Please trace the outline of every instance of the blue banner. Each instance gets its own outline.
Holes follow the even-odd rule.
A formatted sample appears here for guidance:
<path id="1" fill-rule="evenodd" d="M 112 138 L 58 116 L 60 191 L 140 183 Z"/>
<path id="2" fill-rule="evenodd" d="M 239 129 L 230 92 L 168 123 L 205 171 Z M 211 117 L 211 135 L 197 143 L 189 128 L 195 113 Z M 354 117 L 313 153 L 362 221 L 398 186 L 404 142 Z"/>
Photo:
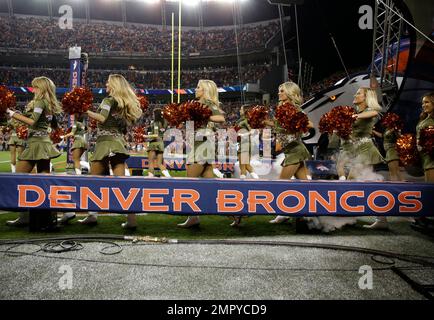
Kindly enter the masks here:
<path id="1" fill-rule="evenodd" d="M 4 186 L 0 200 L 0 209 L 19 211 L 31 209 L 47 209 L 59 211 L 96 211 L 125 213 L 142 212 L 175 214 L 228 215 L 255 215 L 324 216 L 434 216 L 434 189 L 432 184 L 420 183 L 387 183 L 365 182 L 331 181 L 242 180 L 234 179 L 150 178 L 136 177 L 116 177 L 27 174 L 0 174 L 0 183 Z"/>

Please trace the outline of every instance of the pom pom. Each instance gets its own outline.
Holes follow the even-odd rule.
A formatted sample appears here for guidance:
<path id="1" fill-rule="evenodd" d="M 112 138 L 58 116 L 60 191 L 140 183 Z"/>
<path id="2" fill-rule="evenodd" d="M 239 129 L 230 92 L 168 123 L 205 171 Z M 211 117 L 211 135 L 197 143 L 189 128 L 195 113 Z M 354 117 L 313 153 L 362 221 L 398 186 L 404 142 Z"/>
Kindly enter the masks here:
<path id="1" fill-rule="evenodd" d="M 291 103 L 285 103 L 277 107 L 276 114 L 276 118 L 280 125 L 282 127 L 290 134 L 304 133 L 309 131 L 308 126 L 309 122 L 308 118 L 306 114 L 302 112 L 297 110 Z"/>
<path id="2" fill-rule="evenodd" d="M 164 119 L 168 122 L 169 126 L 174 127 L 176 127 L 183 122 L 187 121 L 186 120 L 185 114 L 181 111 L 181 105 L 176 103 L 166 105 L 163 109 L 162 112 Z"/>
<path id="3" fill-rule="evenodd" d="M 89 127 L 91 130 L 92 131 L 96 130 L 98 125 L 98 123 L 95 119 L 91 118 L 89 120 Z"/>
<path id="4" fill-rule="evenodd" d="M 252 129 L 262 129 L 266 126 L 264 122 L 268 116 L 269 110 L 265 106 L 261 106 L 257 105 L 248 110 L 246 114 L 246 117 L 249 124 Z"/>
<path id="5" fill-rule="evenodd" d="M 145 131 L 144 127 L 141 126 L 133 128 L 133 138 L 135 143 L 139 143 L 142 144 L 146 141 L 145 140 L 144 134 L 145 136 Z"/>
<path id="6" fill-rule="evenodd" d="M 68 114 L 78 114 L 85 113 L 92 105 L 93 100 L 93 96 L 91 90 L 87 88 L 77 87 L 72 90 L 72 91 L 65 94 L 62 100 L 62 107 L 64 112 Z"/>
<path id="7" fill-rule="evenodd" d="M 12 127 L 8 125 L 6 126 L 1 126 L 0 128 L 0 132 L 3 134 L 7 134 L 11 132 L 12 128 Z"/>
<path id="8" fill-rule="evenodd" d="M 331 113 L 329 111 L 321 116 L 318 127 L 319 127 L 319 131 L 322 133 L 325 133 L 332 134 L 334 130 L 333 122 L 331 117 Z"/>
<path id="9" fill-rule="evenodd" d="M 62 141 L 61 135 L 62 136 L 66 135 L 63 129 L 59 127 L 59 128 L 52 130 L 50 134 L 50 138 L 54 144 L 56 144 Z"/>
<path id="10" fill-rule="evenodd" d="M 411 134 L 403 134 L 397 139 L 396 144 L 396 149 L 398 153 L 401 163 L 405 166 L 414 165 L 418 163 L 420 159 L 418 154 L 415 135 Z"/>
<path id="11" fill-rule="evenodd" d="M 212 114 L 212 112 L 209 107 L 197 101 L 188 101 L 184 103 L 180 106 L 182 116 L 185 120 L 183 121 L 194 121 L 194 125 L 195 129 L 201 128 L 205 126 L 208 122 Z"/>
<path id="12" fill-rule="evenodd" d="M 419 145 L 422 149 L 422 152 L 428 154 L 429 156 L 434 158 L 434 126 L 428 126 L 428 127 L 421 129 L 420 134 L 419 141 Z"/>
<path id="13" fill-rule="evenodd" d="M 383 118 L 381 122 L 381 123 L 384 127 L 388 129 L 401 130 L 403 126 L 402 120 L 400 118 L 397 114 L 393 113 L 387 113 Z"/>
<path id="14" fill-rule="evenodd" d="M 355 109 L 350 106 L 338 106 L 331 109 L 329 117 L 330 121 L 330 125 L 333 130 L 336 130 L 338 136 L 344 139 L 348 139 L 352 132 L 352 128 L 353 124 L 356 120 L 353 116 L 355 113 Z"/>
<path id="15" fill-rule="evenodd" d="M 11 109 L 15 108 L 16 104 L 16 98 L 14 94 L 14 93 L 5 86 L 0 86 L 0 114 L 5 120 L 6 116 L 6 109 Z"/>
<path id="16" fill-rule="evenodd" d="M 17 135 L 19 139 L 21 139 L 26 140 L 28 136 L 28 130 L 27 126 L 23 125 L 22 125 L 18 127 L 17 126 L 16 131 Z"/>
<path id="17" fill-rule="evenodd" d="M 140 103 L 140 107 L 143 113 L 145 113 L 148 108 L 149 104 L 149 102 L 146 96 L 142 95 L 137 95 L 137 97 Z"/>

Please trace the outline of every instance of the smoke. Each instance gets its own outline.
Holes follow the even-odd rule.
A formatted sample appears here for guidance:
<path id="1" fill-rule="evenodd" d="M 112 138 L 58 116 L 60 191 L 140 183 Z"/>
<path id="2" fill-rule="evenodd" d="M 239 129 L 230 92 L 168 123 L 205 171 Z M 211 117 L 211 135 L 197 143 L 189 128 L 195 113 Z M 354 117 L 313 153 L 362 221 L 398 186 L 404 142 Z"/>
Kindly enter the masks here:
<path id="1" fill-rule="evenodd" d="M 379 174 L 375 173 L 372 166 L 368 166 L 361 164 L 355 164 L 351 170 L 352 180 L 359 181 L 385 181 L 384 176 L 383 176 Z"/>

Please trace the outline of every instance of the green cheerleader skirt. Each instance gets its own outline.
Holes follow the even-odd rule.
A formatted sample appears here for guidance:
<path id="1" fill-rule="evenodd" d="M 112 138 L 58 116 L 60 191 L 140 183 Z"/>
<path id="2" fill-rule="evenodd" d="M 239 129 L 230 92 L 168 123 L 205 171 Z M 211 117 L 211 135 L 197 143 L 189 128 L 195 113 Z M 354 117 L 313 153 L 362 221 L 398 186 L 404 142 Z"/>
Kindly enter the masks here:
<path id="1" fill-rule="evenodd" d="M 194 150 L 190 150 L 190 151 L 187 155 L 187 164 L 191 164 L 195 163 L 203 165 L 208 164 L 212 164 L 215 160 L 216 155 L 216 151 L 215 144 L 210 141 L 206 140 L 207 141 L 195 141 L 194 144 Z"/>
<path id="2" fill-rule="evenodd" d="M 71 148 L 71 150 L 78 149 L 88 149 L 88 147 L 86 143 L 84 138 L 81 136 L 74 136 L 74 142 Z"/>
<path id="3" fill-rule="evenodd" d="M 354 159 L 355 163 L 358 163 L 366 165 L 374 165 L 382 163 L 386 162 L 385 161 L 381 154 L 372 141 L 369 141 L 361 143 L 357 144 L 357 142 L 354 146 Z"/>
<path id="4" fill-rule="evenodd" d="M 19 139 L 16 135 L 12 135 L 9 140 L 8 143 L 8 145 L 12 145 L 25 147 L 26 143 L 25 144 L 25 140 Z"/>
<path id="5" fill-rule="evenodd" d="M 163 153 L 164 151 L 164 145 L 163 141 L 154 141 L 150 142 L 147 148 L 147 151 L 156 151 L 158 153 Z"/>
<path id="6" fill-rule="evenodd" d="M 429 170 L 434 169 L 434 158 L 425 153 L 420 153 L 420 155 L 422 163 L 423 168 L 425 171 Z"/>
<path id="7" fill-rule="evenodd" d="M 387 148 L 386 151 L 386 156 L 385 161 L 388 163 L 394 161 L 399 161 L 399 157 L 398 153 L 396 149 L 392 147 L 393 148 Z"/>
<path id="8" fill-rule="evenodd" d="M 28 161 L 47 160 L 59 157 L 62 153 L 54 147 L 52 142 L 48 136 L 44 137 L 31 137 L 27 140 L 26 147 L 18 158 L 20 160 Z"/>
<path id="9" fill-rule="evenodd" d="M 125 159 L 129 158 L 128 150 L 127 152 L 126 147 L 126 143 L 123 137 L 109 136 L 99 136 L 96 141 L 95 148 L 94 152 L 90 160 L 91 161 L 100 161 L 107 157 L 112 157 L 116 155 L 121 155 Z"/>
<path id="10" fill-rule="evenodd" d="M 293 141 L 287 146 L 284 149 L 285 158 L 281 164 L 283 167 L 291 165 L 294 165 L 304 161 L 309 160 L 311 156 L 309 152 L 303 143 L 297 141 Z"/>

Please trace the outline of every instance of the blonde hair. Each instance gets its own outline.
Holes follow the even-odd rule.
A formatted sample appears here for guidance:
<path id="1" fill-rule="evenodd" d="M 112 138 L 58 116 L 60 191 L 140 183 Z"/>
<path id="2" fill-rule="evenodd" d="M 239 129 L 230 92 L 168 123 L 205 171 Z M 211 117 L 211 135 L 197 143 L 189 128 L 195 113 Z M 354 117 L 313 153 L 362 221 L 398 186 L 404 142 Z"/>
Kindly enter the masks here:
<path id="1" fill-rule="evenodd" d="M 284 83 L 279 86 L 279 92 L 281 88 L 284 91 L 291 103 L 297 107 L 301 107 L 303 103 L 303 98 L 301 94 L 301 91 L 298 85 L 293 82 L 289 81 Z M 279 101 L 279 105 L 283 104 L 284 102 Z"/>
<path id="2" fill-rule="evenodd" d="M 367 107 L 373 111 L 381 112 L 382 111 L 382 107 L 381 106 L 378 102 L 378 99 L 376 91 L 373 89 L 365 87 L 362 87 L 361 90 L 363 90 L 365 96 L 365 100 Z"/>
<path id="3" fill-rule="evenodd" d="M 59 114 L 61 111 L 61 107 L 59 102 L 56 96 L 56 87 L 53 81 L 47 77 L 41 76 L 43 77 L 37 77 L 33 79 L 31 84 L 33 88 L 39 88 L 38 92 L 36 92 L 32 101 L 28 104 L 27 109 L 28 111 L 33 110 L 35 101 L 40 100 L 46 100 L 48 103 L 48 107 L 51 114 Z"/>
<path id="4" fill-rule="evenodd" d="M 200 86 L 203 88 L 204 94 L 202 98 L 201 97 L 201 102 L 204 102 L 205 100 L 209 100 L 213 102 L 218 108 L 220 104 L 218 96 L 218 90 L 217 86 L 214 81 L 210 80 L 199 80 L 198 82 L 198 86 Z"/>
<path id="5" fill-rule="evenodd" d="M 114 98 L 118 105 L 119 110 L 120 109 L 123 116 L 129 123 L 133 123 L 137 121 L 142 115 L 142 111 L 140 107 L 140 103 L 132 87 L 126 79 L 122 75 L 116 74 L 110 74 L 108 80 L 108 86 L 110 87 L 110 91 L 109 95 Z"/>

